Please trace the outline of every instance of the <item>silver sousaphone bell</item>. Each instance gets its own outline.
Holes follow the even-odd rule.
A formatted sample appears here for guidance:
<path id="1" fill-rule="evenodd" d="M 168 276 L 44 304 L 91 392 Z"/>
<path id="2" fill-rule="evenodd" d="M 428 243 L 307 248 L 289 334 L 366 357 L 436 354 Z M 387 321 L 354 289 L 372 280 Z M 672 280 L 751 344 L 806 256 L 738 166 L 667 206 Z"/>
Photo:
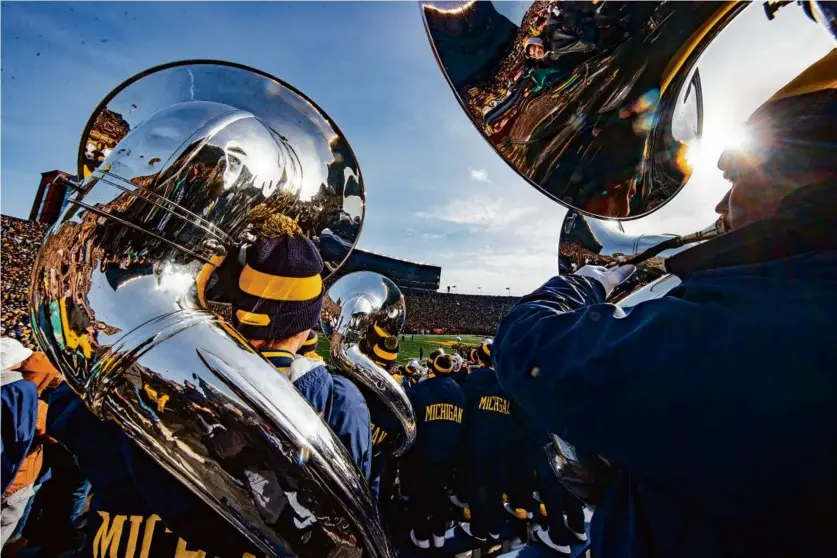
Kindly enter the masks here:
<path id="1" fill-rule="evenodd" d="M 399 456 L 412 446 L 416 437 L 416 420 L 413 408 L 403 388 L 391 375 L 374 361 L 374 340 L 398 336 L 403 329 L 406 318 L 406 307 L 402 293 L 392 280 L 377 273 L 364 271 L 351 273 L 340 278 L 328 290 L 324 301 L 321 322 L 322 329 L 329 341 L 332 361 L 346 376 L 363 387 L 366 392 L 380 400 L 399 421 L 402 431 L 394 441 L 393 455 Z"/>
<path id="2" fill-rule="evenodd" d="M 780 88 L 833 49 L 837 28 L 837 8 L 829 2 L 558 2 L 456 2 L 430 1 L 421 3 L 424 22 L 435 56 L 458 101 L 484 138 L 531 185 L 570 210 L 563 223 L 558 253 L 560 273 L 570 273 L 585 264 L 614 265 L 624 262 L 638 263 L 638 274 L 614 293 L 611 301 L 624 307 L 664 295 L 681 281 L 667 272 L 666 258 L 724 232 L 724 221 L 712 210 L 730 188 L 715 166 L 722 150 L 734 148 L 735 121 L 741 121 Z M 557 439 L 545 449 L 561 481 L 584 500 L 595 506 L 612 473 L 611 464 L 584 447 L 584 440 Z"/>
<path id="3" fill-rule="evenodd" d="M 140 447 L 268 555 L 388 557 L 394 555 L 365 481 L 342 444 L 295 388 L 224 319 L 212 310 L 237 286 L 237 275 L 223 272 L 227 264 L 235 266 L 239 250 L 257 238 L 260 222 L 274 214 L 296 220 L 306 235 L 319 240 L 328 275 L 340 266 L 357 242 L 364 213 L 364 188 L 358 164 L 343 134 L 320 108 L 288 84 L 254 69 L 224 62 L 188 61 L 152 68 L 117 87 L 97 108 L 84 131 L 79 152 L 79 176 L 83 177 L 62 216 L 47 235 L 34 268 L 31 309 L 37 340 L 77 394 L 97 417 L 117 423 Z M 198 391 L 211 408 L 198 414 L 188 403 L 190 392 Z M 206 434 L 206 420 L 226 426 Z"/>

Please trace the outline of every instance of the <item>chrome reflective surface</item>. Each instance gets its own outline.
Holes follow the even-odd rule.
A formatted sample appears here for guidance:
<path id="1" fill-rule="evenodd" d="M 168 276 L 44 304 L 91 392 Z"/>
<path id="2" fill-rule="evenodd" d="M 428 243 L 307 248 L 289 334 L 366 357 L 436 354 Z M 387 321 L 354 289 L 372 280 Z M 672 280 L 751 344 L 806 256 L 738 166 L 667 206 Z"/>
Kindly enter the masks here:
<path id="1" fill-rule="evenodd" d="M 368 354 L 370 337 L 376 335 L 397 336 L 402 331 L 406 317 L 406 309 L 403 295 L 395 284 L 388 278 L 377 273 L 364 271 L 347 274 L 336 281 L 325 294 L 321 322 L 322 329 L 329 341 L 332 361 L 346 376 L 366 387 L 391 410 L 402 426 L 403 434 L 397 441 L 393 452 L 395 456 L 401 455 L 414 443 L 416 435 L 416 421 L 413 408 L 402 386 L 385 370 L 373 362 Z"/>
<path id="2" fill-rule="evenodd" d="M 276 214 L 298 219 L 312 235 L 347 214 L 347 199 L 356 198 L 357 229 L 364 208 L 360 173 L 340 131 L 310 100 L 276 79 L 244 67 L 218 62 L 186 62 L 153 69 L 125 83 L 96 110 L 81 145 L 81 161 L 90 139 L 110 134 L 110 151 L 81 184 L 65 212 L 47 234 L 34 268 L 31 304 L 32 321 L 38 342 L 94 415 L 118 423 L 135 442 L 269 556 L 290 552 L 303 556 L 393 556 L 366 483 L 342 444 L 291 384 L 219 316 L 207 310 L 206 292 L 227 255 L 234 261 L 243 244 L 257 237 L 260 218 Z M 341 177 L 355 178 L 352 187 L 328 175 L 342 149 Z M 124 127 L 101 124 L 107 113 L 111 123 L 123 118 Z M 349 239 L 358 232 L 349 225 L 343 231 Z"/>
<path id="3" fill-rule="evenodd" d="M 524 2 L 423 1 L 422 12 L 429 39 L 444 76 L 476 128 L 506 162 L 540 191 L 563 205 L 589 215 L 620 219 L 636 218 L 655 211 L 677 194 L 694 170 L 686 150 L 703 135 L 704 121 L 703 82 L 695 66 L 702 54 L 727 25 L 750 4 L 742 2 L 562 2 L 558 1 Z M 834 6 L 825 2 L 803 3 L 808 14 L 818 13 L 821 25 L 834 34 Z M 821 33 L 812 22 L 809 33 Z M 803 9 L 792 5 L 784 10 Z"/>
<path id="4" fill-rule="evenodd" d="M 608 266 L 613 265 L 665 242 L 669 242 L 680 237 L 672 234 L 626 234 L 619 223 L 588 217 L 570 210 L 565 217 L 560 233 L 558 252 L 559 274 L 570 274 L 585 265 L 597 265 Z M 664 263 L 667 258 L 699 243 L 695 241 L 676 248 L 661 251 L 656 257 L 650 258 L 638 264 L 636 273 L 627 281 L 615 289 L 609 301 L 620 305 L 632 305 L 642 300 L 661 296 L 670 289 L 662 293 L 660 283 L 652 290 L 645 291 L 649 286 L 668 274 Z M 714 223 L 701 232 L 709 235 L 718 233 L 718 223 Z M 629 297 L 632 302 L 623 304 Z M 671 282 L 665 282 L 673 288 Z M 644 294 L 638 295 L 641 290 Z"/>
<path id="5" fill-rule="evenodd" d="M 161 207 L 175 202 L 184 208 L 168 226 L 197 219 L 222 243 L 246 241 L 247 229 L 242 213 L 261 200 L 299 222 L 308 237 L 317 242 L 326 267 L 323 274 L 326 278 L 343 263 L 358 240 L 365 211 L 365 192 L 360 169 L 348 141 L 331 120 L 314 103 L 291 86 L 267 74 L 231 64 L 208 61 L 193 61 L 155 68 L 130 79 L 111 93 L 92 114 L 79 145 L 79 176 L 112 183 L 109 189 L 147 198 L 144 204 L 147 224 L 161 218 Z M 132 134 L 130 143 L 121 145 L 115 157 L 113 151 L 117 143 L 154 115 L 155 127 L 145 126 L 142 134 Z M 245 191 L 238 186 L 250 180 L 253 187 Z M 102 201 L 88 194 L 86 204 Z M 262 125 L 257 131 L 248 121 L 255 120 Z M 164 109 L 170 111 L 164 119 L 158 112 Z"/>
<path id="6" fill-rule="evenodd" d="M 595 508 L 601 501 L 605 490 L 612 480 L 614 472 L 609 463 L 599 456 L 591 454 L 579 454 L 573 446 L 557 436 L 552 435 L 553 442 L 544 446 L 544 450 L 547 455 L 548 462 L 552 470 L 561 481 L 563 485 L 588 506 Z"/>
<path id="7" fill-rule="evenodd" d="M 448 3 L 424 3 L 424 20 L 439 63 L 467 114 L 496 151 L 527 180 L 555 201 L 589 214 L 615 218 L 637 217 L 653 211 L 676 194 L 692 172 L 683 156 L 687 144 L 701 136 L 703 120 L 700 76 L 693 71 L 697 59 L 714 37 L 744 6 L 719 2 L 549 2 L 464 2 L 455 9 Z"/>

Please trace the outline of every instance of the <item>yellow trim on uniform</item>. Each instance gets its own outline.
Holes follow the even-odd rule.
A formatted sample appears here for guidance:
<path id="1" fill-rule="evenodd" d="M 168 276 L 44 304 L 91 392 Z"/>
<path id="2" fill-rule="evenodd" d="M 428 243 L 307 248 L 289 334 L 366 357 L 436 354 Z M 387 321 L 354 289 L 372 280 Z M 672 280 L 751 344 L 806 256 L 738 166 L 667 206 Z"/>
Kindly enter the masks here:
<path id="1" fill-rule="evenodd" d="M 261 355 L 267 358 L 274 357 L 279 357 L 286 356 L 293 359 L 296 357 L 292 353 L 286 350 L 281 349 L 274 351 L 265 351 L 261 352 Z"/>
<path id="2" fill-rule="evenodd" d="M 252 326 L 266 326 L 270 324 L 270 318 L 267 314 L 252 313 L 240 309 L 236 311 L 236 316 L 241 323 Z"/>
<path id="3" fill-rule="evenodd" d="M 303 356 L 306 358 L 323 361 L 323 359 L 319 354 L 314 351 L 306 352 Z"/>
<path id="4" fill-rule="evenodd" d="M 397 353 L 388 352 L 380 348 L 377 344 L 373 348 L 374 354 L 383 359 L 390 361 L 397 359 Z"/>
<path id="5" fill-rule="evenodd" d="M 243 292 L 261 298 L 282 301 L 307 301 L 315 298 L 322 293 L 322 279 L 319 274 L 308 277 L 300 278 L 286 277 L 267 274 L 254 269 L 247 264 L 239 276 L 239 287 Z"/>
<path id="6" fill-rule="evenodd" d="M 387 338 L 392 336 L 375 323 L 374 327 L 374 331 L 380 336 L 384 338 Z"/>

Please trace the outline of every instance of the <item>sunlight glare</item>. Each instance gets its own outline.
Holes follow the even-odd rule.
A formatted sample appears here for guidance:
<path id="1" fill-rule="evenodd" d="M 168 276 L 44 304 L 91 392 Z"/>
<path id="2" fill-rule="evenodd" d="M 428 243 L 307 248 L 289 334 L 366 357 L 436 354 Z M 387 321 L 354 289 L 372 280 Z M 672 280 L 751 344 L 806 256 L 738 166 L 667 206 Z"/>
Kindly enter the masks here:
<path id="1" fill-rule="evenodd" d="M 746 148 L 749 138 L 743 126 L 739 123 L 715 121 L 714 126 L 709 126 L 702 138 L 698 138 L 688 143 L 685 158 L 687 163 L 695 170 L 715 169 L 722 153 L 727 150 L 741 150 Z"/>

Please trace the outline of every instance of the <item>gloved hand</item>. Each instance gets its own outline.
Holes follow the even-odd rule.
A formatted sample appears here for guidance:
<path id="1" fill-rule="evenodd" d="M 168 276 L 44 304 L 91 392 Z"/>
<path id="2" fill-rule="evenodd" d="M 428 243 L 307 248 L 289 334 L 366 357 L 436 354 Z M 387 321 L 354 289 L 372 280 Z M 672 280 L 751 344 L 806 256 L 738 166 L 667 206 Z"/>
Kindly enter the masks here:
<path id="1" fill-rule="evenodd" d="M 607 298 L 617 286 L 629 278 L 636 271 L 636 266 L 628 264 L 611 268 L 607 268 L 602 266 L 586 265 L 577 270 L 574 274 L 594 279 L 603 285 Z"/>

